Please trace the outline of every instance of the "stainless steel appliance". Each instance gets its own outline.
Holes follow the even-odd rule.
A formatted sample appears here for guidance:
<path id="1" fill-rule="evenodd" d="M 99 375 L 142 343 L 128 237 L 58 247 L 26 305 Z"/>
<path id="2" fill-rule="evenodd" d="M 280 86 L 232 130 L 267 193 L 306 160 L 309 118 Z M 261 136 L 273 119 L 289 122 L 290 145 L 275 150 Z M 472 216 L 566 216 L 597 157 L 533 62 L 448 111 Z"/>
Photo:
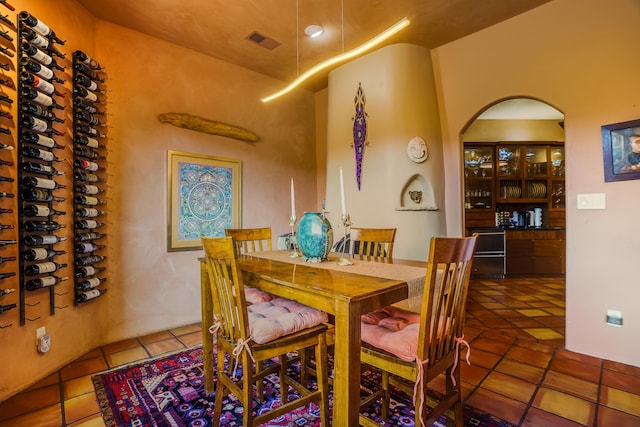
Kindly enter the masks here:
<path id="1" fill-rule="evenodd" d="M 471 278 L 505 278 L 505 266 L 506 262 L 505 249 L 505 234 L 504 230 L 488 229 L 471 230 L 471 233 L 478 233 L 474 255 Z"/>

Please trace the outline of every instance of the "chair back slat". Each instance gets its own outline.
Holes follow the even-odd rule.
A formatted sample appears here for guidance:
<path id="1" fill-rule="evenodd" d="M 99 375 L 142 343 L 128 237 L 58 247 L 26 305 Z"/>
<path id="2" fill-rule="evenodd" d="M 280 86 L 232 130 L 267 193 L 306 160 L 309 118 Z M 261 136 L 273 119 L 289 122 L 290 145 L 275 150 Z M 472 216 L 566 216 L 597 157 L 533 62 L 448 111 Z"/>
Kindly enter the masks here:
<path id="1" fill-rule="evenodd" d="M 236 256 L 247 253 L 266 251 L 272 251 L 272 233 L 270 227 L 263 227 L 261 228 L 226 229 L 225 230 L 225 236 L 233 237 L 235 246 Z"/>
<path id="2" fill-rule="evenodd" d="M 246 340 L 249 336 L 248 318 L 243 284 L 239 278 L 235 255 L 235 250 L 232 237 L 201 237 L 205 253 L 207 272 L 211 289 L 213 311 L 221 321 L 221 335 L 230 342 L 236 342 L 240 339 Z"/>
<path id="3" fill-rule="evenodd" d="M 461 337 L 472 262 L 476 239 L 476 235 L 464 238 L 449 238 L 435 237 L 431 239 L 424 294 L 422 306 L 418 350 L 418 357 L 422 360 L 429 359 L 428 365 L 433 365 L 456 351 L 456 338 Z"/>
<path id="4" fill-rule="evenodd" d="M 350 252 L 351 256 L 357 256 L 361 259 L 371 259 L 380 262 L 387 262 L 392 260 L 394 243 L 396 231 L 395 228 L 382 229 L 366 228 L 351 228 L 350 235 Z"/>

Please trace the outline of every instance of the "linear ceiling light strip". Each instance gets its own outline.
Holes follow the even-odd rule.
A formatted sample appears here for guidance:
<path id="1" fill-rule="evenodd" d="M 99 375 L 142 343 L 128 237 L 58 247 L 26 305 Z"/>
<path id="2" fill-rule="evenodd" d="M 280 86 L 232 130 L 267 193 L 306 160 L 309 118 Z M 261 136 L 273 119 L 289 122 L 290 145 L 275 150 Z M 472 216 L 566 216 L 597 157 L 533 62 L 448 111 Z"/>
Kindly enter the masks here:
<path id="1" fill-rule="evenodd" d="M 397 23 L 387 29 L 363 44 L 351 50 L 328 59 L 314 66 L 300 75 L 283 89 L 271 95 L 261 99 L 262 102 L 268 102 L 289 92 L 298 86 L 303 82 L 315 74 L 325 69 L 343 61 L 353 58 L 371 49 L 398 32 L 410 24 L 409 19 L 405 17 Z"/>

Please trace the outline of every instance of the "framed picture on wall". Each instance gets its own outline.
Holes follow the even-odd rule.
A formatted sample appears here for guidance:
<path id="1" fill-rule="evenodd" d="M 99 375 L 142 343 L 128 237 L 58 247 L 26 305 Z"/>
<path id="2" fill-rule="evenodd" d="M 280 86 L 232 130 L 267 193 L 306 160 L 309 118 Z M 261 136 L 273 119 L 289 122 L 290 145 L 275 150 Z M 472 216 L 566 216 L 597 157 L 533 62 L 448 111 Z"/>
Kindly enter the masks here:
<path id="1" fill-rule="evenodd" d="M 605 182 L 640 179 L 640 119 L 630 121 L 601 126 L 602 134 L 603 154 L 604 162 Z"/>
<path id="2" fill-rule="evenodd" d="M 168 251 L 196 250 L 202 248 L 200 235 L 211 236 L 225 236 L 225 228 L 241 228 L 241 161 L 232 159 L 168 150 Z"/>

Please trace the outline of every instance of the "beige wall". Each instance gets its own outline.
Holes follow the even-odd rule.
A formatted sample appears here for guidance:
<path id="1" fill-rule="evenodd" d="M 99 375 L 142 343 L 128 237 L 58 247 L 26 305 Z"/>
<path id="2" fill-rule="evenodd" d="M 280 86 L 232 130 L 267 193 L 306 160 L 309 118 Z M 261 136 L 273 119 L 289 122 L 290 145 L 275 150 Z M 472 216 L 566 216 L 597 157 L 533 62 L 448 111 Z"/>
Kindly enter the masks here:
<path id="1" fill-rule="evenodd" d="M 441 138 L 431 60 L 428 50 L 415 45 L 397 44 L 376 51 L 340 67 L 329 74 L 327 141 L 327 203 L 328 217 L 335 231 L 336 241 L 343 236 L 344 230 L 340 219 L 341 209 L 339 179 L 339 169 L 343 169 L 347 210 L 355 227 L 397 227 L 394 256 L 398 258 L 424 260 L 427 256 L 429 238 L 433 235 L 442 235 L 445 231 L 444 188 Z M 353 146 L 353 118 L 355 114 L 354 100 L 360 83 L 366 96 L 367 129 L 368 143 L 364 150 L 361 187 L 357 189 L 355 155 Z M 426 141 L 429 152 L 429 158 L 423 163 L 413 163 L 407 156 L 407 143 L 418 135 Z M 438 206 L 438 211 L 398 211 L 399 207 L 419 207 L 408 200 L 407 189 L 423 190 L 423 206 Z"/>
<path id="2" fill-rule="evenodd" d="M 637 247 L 634 224 L 640 204 L 637 197 L 638 181 L 604 183 L 600 126 L 640 118 L 638 75 L 640 57 L 634 54 L 640 35 L 640 3 L 635 0 L 617 0 L 610 2 L 595 0 L 555 0 L 532 11 L 433 51 L 443 128 L 447 185 L 446 203 L 448 216 L 447 225 L 449 234 L 458 234 L 461 228 L 460 163 L 460 132 L 477 113 L 497 100 L 515 96 L 529 96 L 546 102 L 564 112 L 567 162 L 567 317 L 566 342 L 569 350 L 640 366 L 640 308 L 640 289 L 637 285 Z M 606 210 L 576 210 L 577 194 L 602 193 L 606 194 Z M 625 326 L 618 328 L 605 325 L 606 309 L 622 310 Z"/>
<path id="3" fill-rule="evenodd" d="M 467 142 L 482 142 L 486 141 L 490 142 L 507 141 L 564 141 L 564 130 L 558 124 L 558 120 L 535 120 L 513 119 L 509 120 L 489 119 L 480 119 L 474 121 L 464 132 L 462 141 Z"/>
<path id="4" fill-rule="evenodd" d="M 93 18 L 72 0 L 56 1 L 13 1 L 17 10 L 30 10 L 69 42 L 61 49 L 69 54 L 80 47 L 101 62 L 108 72 L 108 194 L 108 293 L 99 300 L 85 306 L 73 307 L 73 287 L 60 288 L 71 292 L 56 301 L 69 307 L 49 317 L 45 308 L 42 318 L 20 328 L 17 309 L 2 316 L 0 325 L 13 322 L 12 328 L 0 329 L 0 340 L 5 350 L 0 357 L 0 401 L 99 345 L 200 321 L 199 266 L 197 260 L 203 251 L 167 252 L 167 149 L 243 160 L 242 226 L 272 226 L 275 235 L 287 232 L 290 213 L 289 182 L 293 176 L 298 190 L 296 196 L 298 217 L 304 210 L 317 210 L 314 93 L 298 90 L 281 99 L 263 105 L 259 98 L 282 87 L 284 83 L 203 55 Z M 248 129 L 261 137 L 253 145 L 234 139 L 200 133 L 160 123 L 156 116 L 168 112 L 185 112 Z M 36 354 L 35 329 L 45 325 L 52 339 L 51 351 L 43 356 Z M 70 108 L 65 126 L 71 129 Z M 71 227 L 73 217 L 68 214 L 65 219 Z"/>

